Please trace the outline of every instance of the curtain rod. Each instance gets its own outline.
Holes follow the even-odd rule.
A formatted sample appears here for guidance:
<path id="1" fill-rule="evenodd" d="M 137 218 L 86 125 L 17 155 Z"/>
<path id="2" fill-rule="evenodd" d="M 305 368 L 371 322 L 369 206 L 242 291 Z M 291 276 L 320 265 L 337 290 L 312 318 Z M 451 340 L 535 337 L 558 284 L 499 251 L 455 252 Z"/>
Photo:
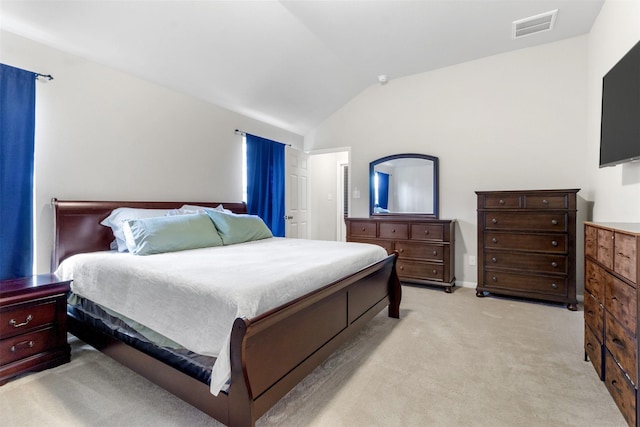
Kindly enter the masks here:
<path id="1" fill-rule="evenodd" d="M 246 136 L 247 134 L 247 133 L 238 129 L 235 129 L 234 133 L 238 135 Z M 273 141 L 289 147 L 292 147 L 292 145 L 290 144 L 281 143 L 277 141 Z M 266 137 L 265 139 L 267 139 Z"/>
<path id="2" fill-rule="evenodd" d="M 37 79 L 42 78 L 47 80 L 45 81 L 50 81 L 54 79 L 52 75 L 48 74 L 46 74 L 36 73 L 35 78 Z"/>

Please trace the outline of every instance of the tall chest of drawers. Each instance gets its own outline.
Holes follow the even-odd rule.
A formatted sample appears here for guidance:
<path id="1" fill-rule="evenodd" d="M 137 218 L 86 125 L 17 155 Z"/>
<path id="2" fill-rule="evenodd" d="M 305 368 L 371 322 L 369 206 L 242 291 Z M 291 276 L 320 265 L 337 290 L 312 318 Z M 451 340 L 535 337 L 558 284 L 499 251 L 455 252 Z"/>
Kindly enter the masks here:
<path id="1" fill-rule="evenodd" d="M 399 255 L 396 266 L 400 281 L 444 287 L 446 292 L 450 292 L 455 284 L 455 220 L 428 219 L 424 218 L 407 216 L 395 217 L 345 218 L 347 229 L 347 240 L 353 242 L 371 243 L 384 247 L 390 255 L 396 250 Z"/>
<path id="2" fill-rule="evenodd" d="M 484 292 L 563 303 L 571 310 L 577 310 L 576 286 L 576 194 L 578 189 L 562 190 L 488 191 L 477 191 L 478 253 L 478 274 L 477 297 L 486 296 Z"/>
<path id="3" fill-rule="evenodd" d="M 640 368 L 638 364 L 638 284 L 640 280 L 640 223 L 629 224 L 599 223 L 585 222 L 585 289 L 584 302 L 585 336 L 584 341 L 585 359 L 590 360 L 599 376 L 605 383 L 607 388 L 629 425 L 638 425 L 640 407 L 638 403 L 638 383 Z"/>

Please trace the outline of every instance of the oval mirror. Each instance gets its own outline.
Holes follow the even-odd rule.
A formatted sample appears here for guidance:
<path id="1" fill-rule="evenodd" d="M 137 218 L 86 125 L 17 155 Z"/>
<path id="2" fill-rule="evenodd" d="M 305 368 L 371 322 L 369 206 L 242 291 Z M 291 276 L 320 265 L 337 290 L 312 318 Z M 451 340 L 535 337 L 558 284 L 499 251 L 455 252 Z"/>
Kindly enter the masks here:
<path id="1" fill-rule="evenodd" d="M 438 218 L 438 158 L 428 155 L 407 153 L 388 156 L 376 160 L 370 163 L 370 215 L 390 215 L 405 214 L 425 216 Z"/>

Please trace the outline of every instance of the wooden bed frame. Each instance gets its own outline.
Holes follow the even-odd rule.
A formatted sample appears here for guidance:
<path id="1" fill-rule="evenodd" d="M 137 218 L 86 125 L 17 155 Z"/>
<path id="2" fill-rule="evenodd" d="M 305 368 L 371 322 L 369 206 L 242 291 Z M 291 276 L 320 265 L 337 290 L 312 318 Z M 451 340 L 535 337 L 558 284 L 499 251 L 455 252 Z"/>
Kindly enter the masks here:
<path id="1" fill-rule="evenodd" d="M 69 332 L 226 425 L 233 426 L 250 426 L 343 343 L 355 334 L 372 318 L 388 305 L 388 317 L 399 318 L 401 287 L 395 271 L 396 253 L 375 264 L 252 319 L 236 318 L 231 335 L 231 383 L 228 391 L 215 396 L 210 393 L 209 386 L 151 356 L 98 331 L 70 316 L 68 320 Z M 114 236 L 109 228 L 99 224 L 116 207 L 168 209 L 178 208 L 186 203 L 204 206 L 216 206 L 221 203 L 94 201 L 61 201 L 53 198 L 54 222 L 54 245 L 52 255 L 52 272 L 65 258 L 78 253 L 107 250 Z M 246 213 L 246 206 L 242 203 L 223 203 L 224 207 L 238 213 Z"/>

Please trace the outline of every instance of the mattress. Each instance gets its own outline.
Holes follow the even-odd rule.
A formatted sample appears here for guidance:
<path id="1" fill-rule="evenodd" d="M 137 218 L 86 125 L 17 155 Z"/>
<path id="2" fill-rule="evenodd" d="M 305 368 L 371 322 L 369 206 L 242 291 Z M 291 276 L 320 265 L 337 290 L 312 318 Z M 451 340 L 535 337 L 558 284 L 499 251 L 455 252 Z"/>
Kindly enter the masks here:
<path id="1" fill-rule="evenodd" d="M 216 358 L 211 374 L 210 389 L 215 396 L 230 378 L 230 363 L 229 350 L 231 329 L 235 319 L 239 317 L 251 318 L 355 272 L 386 257 L 386 251 L 380 247 L 367 244 L 280 238 L 271 238 L 239 244 L 144 256 L 108 251 L 74 255 L 61 263 L 56 273 L 64 280 L 72 280 L 72 292 L 143 325 L 195 353 Z"/>

